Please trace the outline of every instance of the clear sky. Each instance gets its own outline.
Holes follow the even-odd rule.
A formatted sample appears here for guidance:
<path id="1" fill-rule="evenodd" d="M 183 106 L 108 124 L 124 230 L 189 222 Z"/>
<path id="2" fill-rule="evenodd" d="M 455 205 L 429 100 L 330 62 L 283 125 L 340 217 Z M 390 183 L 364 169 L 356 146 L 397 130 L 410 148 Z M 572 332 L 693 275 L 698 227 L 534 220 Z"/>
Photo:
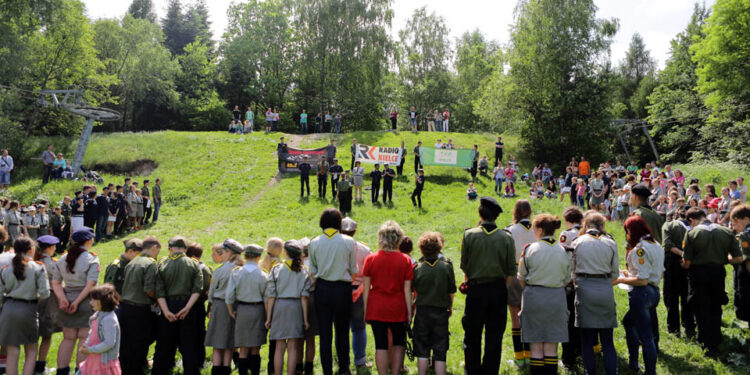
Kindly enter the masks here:
<path id="1" fill-rule="evenodd" d="M 686 26 L 693 9 L 694 0 L 594 0 L 599 8 L 598 17 L 603 18 L 617 17 L 620 22 L 620 28 L 612 47 L 612 59 L 615 64 L 622 60 L 633 33 L 638 32 L 642 35 L 652 55 L 656 60 L 659 67 L 663 67 L 669 52 L 669 41 Z M 509 28 L 513 21 L 513 13 L 517 0 L 393 0 L 394 16 L 391 32 L 394 38 L 416 8 L 424 6 L 445 18 L 454 39 L 464 32 L 478 29 L 489 37 L 503 43 L 507 43 L 509 39 Z M 131 0 L 84 0 L 91 18 L 114 17 L 121 17 L 127 10 Z M 233 0 L 206 0 L 210 13 L 214 38 L 219 39 L 226 26 L 226 9 Z M 158 18 L 163 17 L 166 11 L 168 0 L 154 0 Z M 712 6 L 716 0 L 705 0 L 706 6 Z M 189 3 L 193 0 L 183 0 L 183 3 Z"/>

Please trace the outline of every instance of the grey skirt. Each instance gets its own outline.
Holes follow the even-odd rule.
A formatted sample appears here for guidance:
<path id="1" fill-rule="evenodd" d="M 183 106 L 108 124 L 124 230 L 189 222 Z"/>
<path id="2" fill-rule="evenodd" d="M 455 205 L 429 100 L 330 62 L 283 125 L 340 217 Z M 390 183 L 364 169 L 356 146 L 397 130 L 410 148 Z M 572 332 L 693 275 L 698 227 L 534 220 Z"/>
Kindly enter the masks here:
<path id="1" fill-rule="evenodd" d="M 91 306 L 89 297 L 87 297 L 79 304 L 75 313 L 69 314 L 58 309 L 57 316 L 59 325 L 64 328 L 89 328 L 89 320 L 94 312 Z M 77 298 L 81 291 L 81 290 L 66 290 L 65 291 L 67 302 L 72 303 Z"/>
<path id="2" fill-rule="evenodd" d="M 362 187 L 363 185 L 364 179 L 363 181 L 363 176 L 354 176 L 353 179 L 353 185 L 358 187 Z"/>
<path id="3" fill-rule="evenodd" d="M 521 340 L 525 343 L 535 343 L 544 342 L 557 343 L 568 342 L 568 313 L 566 296 L 564 287 L 550 288 L 527 285 L 523 290 L 520 316 L 521 320 Z"/>
<path id="4" fill-rule="evenodd" d="M 51 337 L 54 333 L 61 332 L 62 328 L 58 322 L 57 316 L 59 313 L 58 299 L 52 292 L 50 297 L 38 302 L 39 334 L 40 337 Z"/>
<path id="5" fill-rule="evenodd" d="M 212 347 L 216 349 L 231 349 L 235 347 L 234 342 L 235 321 L 230 315 L 226 304 L 223 299 L 213 298 L 208 326 L 204 342 L 204 346 Z"/>
<path id="6" fill-rule="evenodd" d="M 265 307 L 263 303 L 253 304 L 238 303 L 236 307 L 236 319 L 234 331 L 234 347 L 259 347 L 265 344 L 267 332 L 264 325 L 266 319 L 265 314 Z"/>
<path id="7" fill-rule="evenodd" d="M 615 298 L 612 284 L 610 279 L 589 278 L 577 277 L 575 289 L 575 326 L 581 328 L 617 328 L 617 316 Z"/>
<path id="8" fill-rule="evenodd" d="M 303 314 L 302 310 L 301 299 L 284 298 L 282 299 L 276 299 L 273 308 L 270 332 L 270 340 L 276 340 L 304 338 Z"/>
<path id="9" fill-rule="evenodd" d="M 590 199 L 590 204 L 593 205 L 599 205 L 603 203 L 604 203 L 605 197 L 604 195 L 603 195 L 599 197 L 595 197 L 592 192 Z"/>
<path id="10" fill-rule="evenodd" d="M 507 305 L 512 306 L 521 306 L 522 302 L 522 297 L 521 299 L 523 289 L 521 285 L 519 280 L 515 277 L 514 277 L 511 282 L 507 289 Z"/>
<path id="11" fill-rule="evenodd" d="M 37 303 L 31 303 L 9 299 L 4 302 L 0 316 L 0 346 L 19 346 L 37 343 L 38 337 L 38 322 Z"/>

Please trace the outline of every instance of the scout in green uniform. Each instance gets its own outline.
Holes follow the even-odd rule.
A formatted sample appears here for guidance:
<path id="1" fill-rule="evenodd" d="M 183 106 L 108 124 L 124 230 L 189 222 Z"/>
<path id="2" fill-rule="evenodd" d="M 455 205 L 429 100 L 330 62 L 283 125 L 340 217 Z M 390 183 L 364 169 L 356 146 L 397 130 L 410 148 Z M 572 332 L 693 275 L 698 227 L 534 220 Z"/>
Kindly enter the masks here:
<path id="1" fill-rule="evenodd" d="M 142 241 L 138 239 L 124 240 L 125 252 L 120 257 L 115 259 L 106 267 L 103 282 L 112 284 L 115 288 L 118 294 L 122 295 L 122 290 L 124 278 L 124 272 L 125 268 L 131 260 L 141 252 Z"/>
<path id="2" fill-rule="evenodd" d="M 650 190 L 644 183 L 640 183 L 633 186 L 629 200 L 629 206 L 635 208 L 631 215 L 636 215 L 643 218 L 651 230 L 654 240 L 661 245 L 662 242 L 662 235 L 661 230 L 664 223 L 664 218 L 653 210 L 648 204 L 648 199 L 651 194 Z M 654 341 L 658 351 L 660 338 L 658 316 L 656 312 L 656 306 L 654 306 L 651 312 L 652 316 L 652 329 L 654 337 Z"/>
<path id="3" fill-rule="evenodd" d="M 233 239 L 228 239 L 223 242 L 212 247 L 212 255 L 215 262 L 222 264 L 214 271 L 208 296 L 212 304 L 207 333 L 203 345 L 213 347 L 212 364 L 212 374 L 230 374 L 233 350 L 235 346 L 233 334 L 235 328 L 234 319 L 229 313 L 225 299 L 227 288 L 232 271 L 236 266 L 243 264 L 240 255 L 243 251 L 243 246 L 237 241 Z"/>
<path id="4" fill-rule="evenodd" d="M 198 262 L 202 275 L 203 282 L 197 304 L 196 302 L 200 322 L 205 322 L 207 315 L 206 302 L 208 299 L 208 293 L 212 277 L 213 269 L 201 261 L 203 250 L 202 246 L 195 242 L 190 242 L 184 255 Z M 201 324 L 199 334 L 201 344 L 205 339 L 206 333 L 205 324 Z M 205 346 L 200 346 L 199 351 L 201 358 L 205 358 Z M 208 308 L 210 310 L 210 302 Z"/>
<path id="5" fill-rule="evenodd" d="M 686 214 L 692 228 L 685 236 L 683 243 L 683 255 L 684 265 L 688 270 L 689 287 L 688 292 L 688 300 L 694 312 L 698 329 L 698 340 L 708 352 L 708 356 L 718 356 L 718 347 L 722 339 L 721 330 L 722 305 L 729 303 L 724 284 L 726 275 L 725 266 L 731 258 L 733 265 L 742 262 L 740 246 L 731 230 L 708 221 L 704 212 L 698 208 L 690 208 Z"/>
<path id="6" fill-rule="evenodd" d="M 264 324 L 266 319 L 264 302 L 267 295 L 266 293 L 268 276 L 259 267 L 258 263 L 263 252 L 263 248 L 255 244 L 244 246 L 245 264 L 234 268 L 232 272 L 226 292 L 225 301 L 230 315 L 235 319 L 234 346 L 239 348 L 239 356 L 238 365 L 239 375 L 248 375 L 248 370 L 254 375 L 260 375 L 261 360 L 259 352 L 260 348 L 266 341 L 267 332 Z"/>
<path id="7" fill-rule="evenodd" d="M 0 345 L 7 349 L 7 363 L 9 372 L 18 374 L 18 362 L 20 355 L 20 347 L 24 346 L 25 361 L 22 372 L 28 374 L 34 367 L 36 356 L 38 333 L 37 304 L 39 299 L 47 299 L 50 295 L 50 287 L 44 266 L 39 262 L 33 262 L 34 248 L 34 242 L 28 238 L 19 238 L 14 243 L 15 255 L 11 263 L 0 268 L 0 300 L 3 304 L 0 316 Z"/>
<path id="8" fill-rule="evenodd" d="M 324 198 L 326 193 L 327 180 L 327 176 L 329 165 L 327 161 L 325 156 L 321 156 L 321 161 L 317 164 L 315 169 L 317 177 L 317 182 L 318 188 L 319 198 Z"/>
<path id="9" fill-rule="evenodd" d="M 143 375 L 147 366 L 147 357 L 150 345 L 153 341 L 153 334 L 157 325 L 157 316 L 152 310 L 152 305 L 155 301 L 157 257 L 162 245 L 156 237 L 148 236 L 142 241 L 135 239 L 131 240 L 131 246 L 135 254 L 124 270 L 124 279 L 122 285 L 122 298 L 119 308 L 119 320 L 121 328 L 121 342 L 120 363 L 123 373 L 138 375 Z"/>
<path id="10" fill-rule="evenodd" d="M 683 252 L 682 243 L 686 233 L 692 229 L 685 215 L 688 207 L 684 205 L 675 214 L 675 219 L 664 224 L 662 228 L 662 245 L 666 254 L 663 291 L 664 303 L 667 310 L 667 328 L 669 333 L 680 336 L 680 322 L 684 328 L 686 336 L 692 338 L 695 334 L 695 319 L 688 300 L 688 289 L 687 270 L 681 265 Z"/>
<path id="11" fill-rule="evenodd" d="M 750 206 L 743 204 L 734 208 L 730 214 L 730 218 L 732 226 L 738 233 L 736 237 L 742 252 L 743 263 L 735 267 L 735 297 L 734 299 L 737 318 L 741 320 L 750 321 Z"/>
<path id="12" fill-rule="evenodd" d="M 648 205 L 648 199 L 651 194 L 651 192 L 646 185 L 639 183 L 634 186 L 631 191 L 631 195 L 629 201 L 629 207 L 636 207 L 632 214 L 640 216 L 644 219 L 651 230 L 654 238 L 658 243 L 662 242 L 661 230 L 665 220 Z"/>
<path id="13" fill-rule="evenodd" d="M 502 211 L 496 200 L 490 197 L 480 197 L 479 213 L 481 224 L 477 227 L 468 229 L 464 232 L 461 248 L 461 266 L 466 278 L 466 283 L 462 284 L 462 292 L 467 294 L 464 316 L 461 321 L 465 332 L 464 343 L 465 369 L 468 374 L 498 374 L 500 364 L 502 336 L 507 318 L 507 286 L 515 276 L 517 271 L 515 260 L 515 247 L 513 239 L 509 233 L 498 228 L 494 221 Z M 484 362 L 483 364 L 481 346 L 483 329 L 485 341 Z"/>
<path id="14" fill-rule="evenodd" d="M 419 374 L 427 374 L 429 358 L 433 357 L 436 375 L 446 375 L 446 355 L 449 345 L 449 318 L 452 313 L 453 296 L 456 291 L 455 277 L 452 263 L 449 259 L 439 256 L 443 245 L 443 236 L 436 232 L 425 232 L 418 241 L 423 257 L 415 267 L 412 288 L 417 294 L 416 311 L 413 328 L 414 336 L 414 351 L 418 361 Z"/>
<path id="15" fill-rule="evenodd" d="M 152 374 L 165 374 L 170 373 L 174 363 L 175 354 L 178 346 L 183 359 L 183 374 L 188 375 L 199 375 L 204 357 L 199 356 L 199 348 L 203 346 L 197 334 L 205 323 L 199 320 L 200 315 L 196 303 L 199 297 L 203 283 L 202 273 L 199 264 L 193 259 L 186 257 L 185 253 L 187 246 L 186 240 L 179 235 L 169 240 L 170 255 L 159 262 L 157 267 L 156 294 L 157 300 L 162 313 L 158 323 L 156 346 Z"/>
<path id="16" fill-rule="evenodd" d="M 351 171 L 347 170 L 342 177 L 336 184 L 337 192 L 340 208 L 341 213 L 344 215 L 351 212 L 352 190 L 352 181 L 350 177 L 350 172 Z"/>

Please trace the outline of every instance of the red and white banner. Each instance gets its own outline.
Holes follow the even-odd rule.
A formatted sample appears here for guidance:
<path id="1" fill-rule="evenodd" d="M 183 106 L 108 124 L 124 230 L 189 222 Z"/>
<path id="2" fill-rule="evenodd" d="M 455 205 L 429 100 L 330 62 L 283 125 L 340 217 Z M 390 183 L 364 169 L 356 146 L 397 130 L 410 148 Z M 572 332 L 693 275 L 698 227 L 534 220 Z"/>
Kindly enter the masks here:
<path id="1" fill-rule="evenodd" d="M 363 163 L 374 164 L 383 164 L 396 165 L 400 164 L 401 158 L 401 148 L 397 147 L 386 147 L 370 146 L 362 144 L 358 144 L 356 152 L 356 160 Z"/>

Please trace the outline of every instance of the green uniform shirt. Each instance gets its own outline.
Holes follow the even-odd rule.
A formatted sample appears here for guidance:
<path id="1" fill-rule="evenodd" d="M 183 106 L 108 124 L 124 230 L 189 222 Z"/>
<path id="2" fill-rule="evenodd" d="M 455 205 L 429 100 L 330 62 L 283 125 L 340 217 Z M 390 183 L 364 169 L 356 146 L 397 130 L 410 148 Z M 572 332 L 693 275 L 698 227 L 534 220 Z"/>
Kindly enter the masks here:
<path id="1" fill-rule="evenodd" d="M 124 276 L 125 272 L 124 271 L 129 262 L 130 261 L 123 256 L 125 255 L 122 255 L 109 264 L 106 268 L 103 282 L 112 284 L 115 288 L 118 293 L 122 294 L 123 289 Z"/>
<path id="2" fill-rule="evenodd" d="M 337 190 L 340 191 L 345 192 L 351 190 L 351 180 L 347 179 L 341 179 L 341 180 L 337 182 Z"/>
<path id="3" fill-rule="evenodd" d="M 664 224 L 662 228 L 662 246 L 667 254 L 671 253 L 671 248 L 676 248 L 683 250 L 682 246 L 685 235 L 692 228 L 682 220 L 673 220 Z"/>
<path id="4" fill-rule="evenodd" d="M 482 282 L 492 281 L 516 275 L 517 269 L 515 261 L 515 247 L 514 240 L 508 232 L 496 227 L 490 230 L 483 226 L 467 229 L 464 233 L 461 246 L 461 267 L 469 281 Z"/>
<path id="5" fill-rule="evenodd" d="M 662 235 L 661 230 L 664 223 L 664 219 L 657 213 L 646 204 L 641 204 L 633 213 L 633 215 L 638 215 L 644 219 L 651 230 L 654 238 L 658 243 L 662 243 Z"/>
<path id="6" fill-rule="evenodd" d="M 456 293 L 456 287 L 455 276 L 452 262 L 448 259 L 444 258 L 431 258 L 423 258 L 416 266 L 414 270 L 414 278 L 412 285 L 417 294 L 416 306 L 428 306 L 442 308 L 450 308 L 452 304 L 452 300 L 450 295 Z"/>
<path id="7" fill-rule="evenodd" d="M 684 252 L 683 257 L 686 261 L 690 261 L 694 265 L 705 265 L 722 266 L 728 263 L 728 253 L 734 257 L 738 257 L 742 254 L 740 251 L 740 245 L 730 229 L 707 221 L 705 221 L 686 233 L 683 243 L 683 248 Z"/>
<path id="8" fill-rule="evenodd" d="M 157 266 L 156 293 L 157 298 L 176 297 L 187 297 L 194 293 L 201 293 L 204 288 L 204 282 L 200 264 L 196 261 L 185 256 L 184 252 L 175 252 L 162 259 Z"/>
<path id="9" fill-rule="evenodd" d="M 124 268 L 124 278 L 122 288 L 122 299 L 125 301 L 138 304 L 151 304 L 153 301 L 151 296 L 155 296 L 155 292 L 157 271 L 157 265 L 155 260 L 146 254 L 142 253 L 129 262 Z"/>

